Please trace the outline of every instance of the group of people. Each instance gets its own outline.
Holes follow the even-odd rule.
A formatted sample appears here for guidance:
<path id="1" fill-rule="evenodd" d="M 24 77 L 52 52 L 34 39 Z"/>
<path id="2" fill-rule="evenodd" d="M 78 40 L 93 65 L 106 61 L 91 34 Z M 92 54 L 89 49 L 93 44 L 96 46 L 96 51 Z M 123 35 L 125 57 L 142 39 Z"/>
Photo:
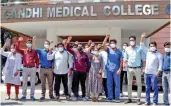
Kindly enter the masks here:
<path id="1" fill-rule="evenodd" d="M 50 48 L 51 42 L 47 40 L 44 43 L 44 49 L 40 49 L 36 47 L 36 37 L 27 41 L 26 44 L 27 49 L 23 50 L 20 49 L 20 43 L 23 39 L 22 37 L 18 38 L 17 42 L 14 42 L 11 46 L 11 51 L 4 51 L 7 45 L 5 44 L 1 50 L 1 54 L 7 57 L 6 65 L 3 72 L 5 76 L 5 81 L 7 88 L 7 99 L 10 99 L 10 93 L 11 85 L 15 85 L 16 96 L 16 100 L 18 100 L 19 89 L 20 81 L 20 71 L 22 63 L 23 67 L 22 75 L 23 79 L 22 92 L 22 96 L 20 100 L 26 100 L 27 92 L 27 85 L 28 77 L 30 76 L 31 89 L 30 92 L 30 99 L 34 101 L 36 71 L 40 65 L 40 69 L 41 89 L 42 91 L 40 99 L 41 101 L 45 100 L 46 88 L 46 80 L 48 81 L 49 91 L 49 98 L 53 100 L 56 99 L 60 99 L 60 85 L 62 80 L 64 88 L 64 94 L 68 101 L 72 95 L 72 100 L 75 101 L 79 98 L 79 85 L 81 85 L 82 96 L 82 100 L 86 102 L 89 98 L 94 102 L 98 102 L 100 94 L 105 93 L 106 99 L 107 101 L 111 101 L 115 100 L 116 103 L 120 103 L 120 98 L 123 92 L 122 88 L 124 77 L 125 75 L 125 81 L 128 85 L 128 100 L 124 103 L 132 103 L 132 86 L 133 76 L 137 77 L 136 78 L 136 83 L 138 88 L 137 95 L 137 104 L 140 105 L 141 103 L 142 81 L 141 83 L 142 74 L 144 74 L 145 85 L 146 89 L 146 101 L 145 105 L 151 105 L 150 96 L 151 86 L 154 91 L 153 102 L 154 106 L 158 104 L 158 76 L 162 71 L 162 83 L 164 94 L 164 104 L 169 106 L 169 101 L 168 96 L 171 83 L 170 62 L 170 42 L 166 42 L 164 45 L 165 54 L 163 55 L 157 51 L 157 43 L 154 41 L 149 43 L 149 50 L 144 44 L 144 40 L 146 36 L 144 32 L 141 36 L 140 46 L 136 44 L 136 36 L 129 36 L 129 43 L 123 43 L 123 47 L 121 51 L 117 46 L 117 39 L 112 39 L 108 42 L 110 35 L 106 35 L 103 44 L 95 44 L 90 40 L 87 44 L 83 45 L 82 43 L 78 42 L 71 44 L 72 37 L 68 37 L 68 39 L 64 39 L 63 42 L 59 43 L 52 49 Z"/>

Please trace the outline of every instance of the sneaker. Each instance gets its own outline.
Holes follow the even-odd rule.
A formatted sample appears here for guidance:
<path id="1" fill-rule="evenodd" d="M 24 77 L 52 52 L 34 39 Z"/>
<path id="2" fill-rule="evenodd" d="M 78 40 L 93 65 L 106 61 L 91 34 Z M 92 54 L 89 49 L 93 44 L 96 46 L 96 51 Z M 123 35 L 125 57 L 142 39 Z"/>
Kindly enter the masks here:
<path id="1" fill-rule="evenodd" d="M 143 105 L 148 106 L 151 104 L 146 102 L 146 103 Z"/>
<path id="2" fill-rule="evenodd" d="M 120 103 L 120 100 L 115 100 L 115 103 Z"/>
<path id="3" fill-rule="evenodd" d="M 112 102 L 112 99 L 108 98 L 105 100 L 108 102 Z"/>
<path id="4" fill-rule="evenodd" d="M 141 102 L 139 98 L 137 101 L 137 105 L 141 105 Z"/>
<path id="5" fill-rule="evenodd" d="M 164 103 L 164 105 L 171 105 L 168 103 Z"/>
<path id="6" fill-rule="evenodd" d="M 10 96 L 7 96 L 5 100 L 10 100 Z"/>
<path id="7" fill-rule="evenodd" d="M 87 101 L 88 99 L 85 97 L 82 98 L 83 101 Z"/>
<path id="8" fill-rule="evenodd" d="M 125 104 L 132 103 L 132 101 L 133 100 L 129 99 L 125 102 Z"/>
<path id="9" fill-rule="evenodd" d="M 156 102 L 155 104 L 154 102 L 152 106 L 157 106 Z"/>
<path id="10" fill-rule="evenodd" d="M 32 96 L 29 98 L 33 101 L 35 101 L 35 100 L 34 96 Z"/>
<path id="11" fill-rule="evenodd" d="M 27 97 L 23 96 L 19 99 L 22 101 L 26 100 L 26 98 Z"/>
<path id="12" fill-rule="evenodd" d="M 76 97 L 72 97 L 73 102 L 74 101 L 77 101 L 78 98 Z"/>

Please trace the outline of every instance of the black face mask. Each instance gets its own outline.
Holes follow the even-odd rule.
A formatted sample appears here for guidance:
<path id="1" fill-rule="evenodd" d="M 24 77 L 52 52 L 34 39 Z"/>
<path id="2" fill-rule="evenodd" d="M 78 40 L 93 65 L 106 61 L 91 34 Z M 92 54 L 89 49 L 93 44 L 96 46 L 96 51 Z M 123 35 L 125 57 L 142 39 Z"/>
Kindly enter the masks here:
<path id="1" fill-rule="evenodd" d="M 79 50 L 77 51 L 81 51 L 84 50 L 80 47 L 76 48 Z"/>

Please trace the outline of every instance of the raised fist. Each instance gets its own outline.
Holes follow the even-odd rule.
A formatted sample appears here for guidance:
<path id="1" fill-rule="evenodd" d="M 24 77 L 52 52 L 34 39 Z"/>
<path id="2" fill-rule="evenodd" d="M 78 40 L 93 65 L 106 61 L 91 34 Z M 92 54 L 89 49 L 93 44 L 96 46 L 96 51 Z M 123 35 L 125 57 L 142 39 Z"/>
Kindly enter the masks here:
<path id="1" fill-rule="evenodd" d="M 19 41 L 23 41 L 23 37 L 19 37 L 18 41 L 19 39 Z"/>
<path id="2" fill-rule="evenodd" d="M 106 34 L 106 37 L 109 38 L 111 36 L 108 34 Z"/>
<path id="3" fill-rule="evenodd" d="M 140 36 L 143 38 L 145 38 L 147 35 L 145 32 Z"/>
<path id="4" fill-rule="evenodd" d="M 68 36 L 68 40 L 71 40 L 72 39 L 71 35 L 69 38 Z"/>
<path id="5" fill-rule="evenodd" d="M 38 39 L 37 38 L 35 35 L 33 38 L 33 42 L 34 42 Z"/>

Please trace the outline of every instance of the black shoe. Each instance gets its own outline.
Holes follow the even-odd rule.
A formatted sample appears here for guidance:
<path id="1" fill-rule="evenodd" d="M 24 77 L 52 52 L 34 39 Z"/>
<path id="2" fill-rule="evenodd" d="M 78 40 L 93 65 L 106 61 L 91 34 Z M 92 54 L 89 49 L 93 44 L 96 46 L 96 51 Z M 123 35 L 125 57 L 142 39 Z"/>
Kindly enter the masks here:
<path id="1" fill-rule="evenodd" d="M 40 100 L 41 101 L 45 100 L 45 97 L 41 97 Z"/>
<path id="2" fill-rule="evenodd" d="M 125 104 L 132 103 L 132 101 L 133 100 L 129 99 L 125 102 Z"/>
<path id="3" fill-rule="evenodd" d="M 48 97 L 52 100 L 54 100 L 56 98 L 53 96 Z"/>
<path id="4" fill-rule="evenodd" d="M 139 98 L 137 101 L 137 105 L 141 105 L 141 102 Z"/>

